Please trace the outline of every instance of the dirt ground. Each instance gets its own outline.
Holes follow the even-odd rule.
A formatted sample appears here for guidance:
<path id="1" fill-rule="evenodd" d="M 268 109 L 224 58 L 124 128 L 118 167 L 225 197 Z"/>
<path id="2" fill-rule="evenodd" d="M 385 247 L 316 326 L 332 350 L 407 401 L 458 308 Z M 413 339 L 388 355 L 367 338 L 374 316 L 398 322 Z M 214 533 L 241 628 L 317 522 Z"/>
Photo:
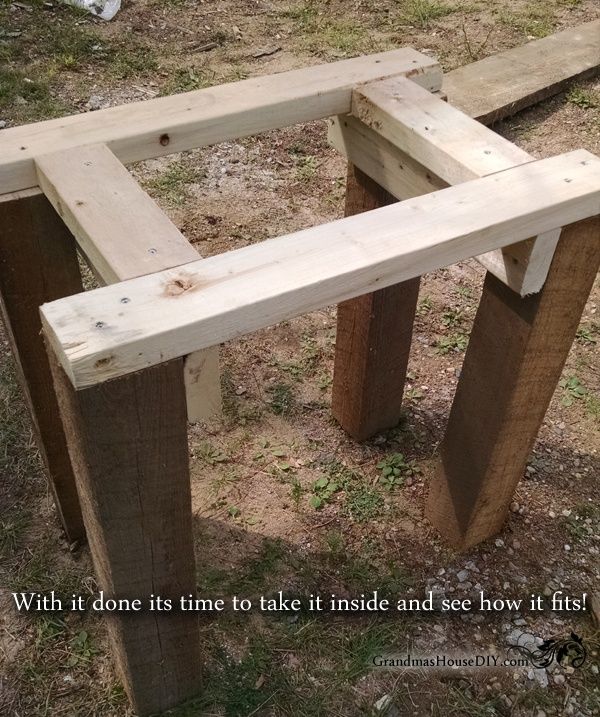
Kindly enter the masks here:
<path id="1" fill-rule="evenodd" d="M 482 590 L 493 597 L 591 593 L 600 589 L 600 363 L 600 282 L 596 282 L 566 366 L 502 534 L 465 554 L 452 553 L 422 516 L 426 490 L 451 403 L 483 280 L 483 269 L 472 260 L 425 276 L 422 282 L 401 425 L 361 445 L 349 439 L 329 415 L 336 321 L 334 307 L 274 326 L 222 347 L 224 419 L 189 428 L 199 593 L 204 596 L 325 593 L 355 595 L 377 589 L 392 596 L 422 597 L 430 589 L 438 596 L 467 597 Z M 438 57 L 446 70 L 600 16 L 600 5 L 590 0 L 438 2 L 434 0 L 384 0 L 380 2 L 156 1 L 125 2 L 113 22 L 103 23 L 55 2 L 0 0 L 0 127 L 20 124 L 405 45 Z M 182 715 L 331 715 L 584 716 L 600 714 L 599 635 L 590 615 L 548 611 L 455 616 L 416 614 L 393 617 L 227 615 L 200 623 L 206 654 L 205 689 L 195 701 L 168 714 Z M 17 615 L 9 593 L 24 590 L 92 595 L 96 587 L 87 548 L 71 551 L 61 533 L 37 453 L 3 329 L 0 324 L 0 715 L 131 715 L 114 671 L 101 619 L 90 614 Z M 206 257 L 339 217 L 343 212 L 345 161 L 327 145 L 325 122 L 315 123 L 135 165 L 131 171 Z M 591 79 L 493 128 L 539 158 L 582 147 L 600 155 L 600 81 Z M 372 669 L 372 655 L 499 654 L 525 634 L 566 637 L 572 630 L 583 638 L 589 653 L 583 668 L 408 671 Z M 388 467 L 397 467 L 396 485 L 384 479 Z"/>

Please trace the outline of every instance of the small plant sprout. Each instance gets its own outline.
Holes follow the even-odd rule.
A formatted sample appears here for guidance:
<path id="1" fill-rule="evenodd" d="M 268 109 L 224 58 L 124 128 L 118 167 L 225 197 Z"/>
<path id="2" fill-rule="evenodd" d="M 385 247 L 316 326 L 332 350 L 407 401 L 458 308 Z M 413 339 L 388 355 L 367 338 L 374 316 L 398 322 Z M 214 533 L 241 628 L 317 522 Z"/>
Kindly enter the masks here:
<path id="1" fill-rule="evenodd" d="M 417 313 L 420 315 L 425 315 L 429 313 L 433 308 L 433 303 L 429 295 L 425 295 L 421 300 L 420 298 L 417 308 Z"/>
<path id="2" fill-rule="evenodd" d="M 594 338 L 594 334 L 593 329 L 587 326 L 581 325 L 577 331 L 576 337 L 579 343 L 584 344 L 596 344 L 597 342 L 596 338 Z"/>
<path id="3" fill-rule="evenodd" d="M 380 484 L 389 491 L 404 484 L 406 478 L 419 472 L 413 461 L 408 462 L 402 453 L 394 453 L 378 463 L 377 466 L 381 473 L 379 480 Z"/>
<path id="4" fill-rule="evenodd" d="M 317 510 L 321 508 L 330 501 L 334 493 L 340 489 L 340 485 L 326 475 L 321 475 L 314 483 L 312 487 L 313 495 L 310 500 L 310 505 Z"/>
<path id="5" fill-rule="evenodd" d="M 436 343 L 436 349 L 439 354 L 445 355 L 454 352 L 464 351 L 468 343 L 468 338 L 465 334 L 459 333 L 454 333 L 449 336 L 440 338 Z"/>
<path id="6" fill-rule="evenodd" d="M 208 465 L 213 466 L 219 463 L 226 463 L 230 458 L 219 448 L 214 446 L 207 441 L 202 441 L 193 451 L 194 456 L 200 459 Z"/>
<path id="7" fill-rule="evenodd" d="M 442 324 L 447 327 L 452 327 L 456 326 L 460 324 L 463 318 L 463 311 L 460 309 L 447 309 L 442 315 Z"/>
<path id="8" fill-rule="evenodd" d="M 578 377 L 573 375 L 562 379 L 559 383 L 559 386 L 564 390 L 564 394 L 561 400 L 562 406 L 571 406 L 575 400 L 581 400 L 588 394 L 586 387 L 583 385 Z"/>
<path id="9" fill-rule="evenodd" d="M 575 87 L 567 94 L 567 100 L 571 103 L 583 109 L 595 109 L 600 107 L 600 94 L 590 90 L 580 87 Z"/>

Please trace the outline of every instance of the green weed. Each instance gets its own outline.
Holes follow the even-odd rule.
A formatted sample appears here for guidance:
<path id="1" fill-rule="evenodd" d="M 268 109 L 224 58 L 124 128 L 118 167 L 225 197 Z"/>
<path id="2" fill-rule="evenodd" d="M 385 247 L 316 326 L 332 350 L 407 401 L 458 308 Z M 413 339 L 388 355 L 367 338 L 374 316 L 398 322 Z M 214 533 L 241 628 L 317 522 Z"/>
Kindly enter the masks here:
<path id="1" fill-rule="evenodd" d="M 169 78 L 161 90 L 161 95 L 165 96 L 202 89 L 213 85 L 217 80 L 216 76 L 207 74 L 192 68 L 187 67 L 185 68 L 178 68 Z"/>
<path id="2" fill-rule="evenodd" d="M 74 667 L 78 666 L 82 663 L 89 663 L 98 652 L 94 645 L 88 632 L 84 630 L 80 630 L 70 642 L 71 649 L 71 653 L 66 663 L 68 667 Z"/>
<path id="3" fill-rule="evenodd" d="M 157 176 L 144 183 L 145 188 L 149 190 L 151 194 L 164 200 L 167 205 L 174 206 L 179 206 L 183 205 L 190 195 L 190 185 L 201 180 L 204 176 L 201 170 L 183 161 L 176 161 L 169 164 L 167 168 Z"/>
<path id="4" fill-rule="evenodd" d="M 417 312 L 420 315 L 425 315 L 431 312 L 433 308 L 433 303 L 431 298 L 428 294 L 418 301 Z"/>
<path id="5" fill-rule="evenodd" d="M 587 394 L 587 390 L 580 380 L 577 376 L 572 375 L 564 378 L 559 381 L 559 385 L 563 390 L 564 394 L 560 401 L 563 406 L 571 406 L 575 400 L 582 400 Z"/>
<path id="6" fill-rule="evenodd" d="M 312 490 L 313 494 L 310 500 L 310 504 L 314 509 L 319 509 L 329 502 L 334 494 L 340 490 L 340 485 L 326 475 L 322 475 L 313 483 Z"/>
<path id="7" fill-rule="evenodd" d="M 592 327 L 581 325 L 578 329 L 576 333 L 576 338 L 579 343 L 584 344 L 596 344 L 597 340 L 594 336 L 595 333 L 598 333 Z"/>
<path id="8" fill-rule="evenodd" d="M 266 389 L 270 396 L 269 403 L 272 412 L 277 415 L 286 416 L 290 415 L 293 411 L 295 406 L 295 401 L 292 387 L 284 383 L 278 383 Z"/>
<path id="9" fill-rule="evenodd" d="M 582 87 L 573 87 L 567 95 L 567 100 L 571 103 L 583 109 L 595 109 L 600 107 L 600 97 L 598 93 L 592 90 L 588 90 Z"/>
<path id="10" fill-rule="evenodd" d="M 444 355 L 454 352 L 464 351 L 466 349 L 468 342 L 468 338 L 465 334 L 459 333 L 454 333 L 449 336 L 439 338 L 436 342 L 435 346 L 438 353 Z"/>
<path id="11" fill-rule="evenodd" d="M 447 327 L 454 327 L 461 324 L 464 317 L 463 311 L 460 309 L 448 309 L 442 313 L 442 324 Z"/>
<path id="12" fill-rule="evenodd" d="M 203 441 L 193 448 L 193 453 L 194 457 L 198 458 L 208 465 L 213 466 L 220 463 L 225 463 L 229 461 L 229 456 L 219 448 L 214 446 L 209 441 Z"/>
<path id="13" fill-rule="evenodd" d="M 414 461 L 407 461 L 402 453 L 395 453 L 378 462 L 377 467 L 381 473 L 379 480 L 380 484 L 389 491 L 393 490 L 394 488 L 402 486 L 407 477 L 415 475 L 418 471 L 415 465 Z"/>
<path id="14" fill-rule="evenodd" d="M 368 486 L 357 486 L 349 489 L 346 494 L 346 499 L 345 506 L 348 513 L 354 520 L 360 523 L 367 522 L 378 516 L 383 508 L 384 502 L 382 495 L 374 489 Z"/>

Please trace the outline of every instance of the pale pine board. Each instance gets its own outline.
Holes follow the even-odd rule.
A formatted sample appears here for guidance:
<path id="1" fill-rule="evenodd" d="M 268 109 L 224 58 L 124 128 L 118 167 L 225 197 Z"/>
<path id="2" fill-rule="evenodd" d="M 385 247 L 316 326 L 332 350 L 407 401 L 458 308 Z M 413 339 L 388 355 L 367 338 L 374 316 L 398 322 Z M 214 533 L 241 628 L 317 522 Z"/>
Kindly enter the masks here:
<path id="1" fill-rule="evenodd" d="M 40 186 L 74 236 L 99 278 L 108 285 L 184 264 L 200 259 L 200 255 L 152 199 L 140 186 L 121 163 L 105 145 L 100 144 L 57 152 L 36 158 L 37 175 Z M 221 411 L 221 397 L 217 347 L 186 359 L 185 375 L 187 391 L 188 419 L 193 422 L 207 419 Z"/>
<path id="2" fill-rule="evenodd" d="M 410 48 L 402 49 L 226 84 L 177 95 L 149 100 L 4 130 L 0 134 L 0 194 L 34 186 L 37 182 L 34 160 L 37 156 L 88 144 L 105 143 L 124 164 L 213 144 L 350 111 L 352 89 L 360 84 L 393 75 L 408 75 L 428 89 L 439 90 L 442 80 L 442 73 L 437 61 Z"/>
<path id="3" fill-rule="evenodd" d="M 598 74 L 600 67 L 600 20 L 595 20 L 503 52 L 453 70 L 444 76 L 443 88 L 452 104 L 484 124 L 492 124 L 561 91 L 571 82 Z"/>
<path id="4" fill-rule="evenodd" d="M 328 139 L 330 144 L 377 183 L 399 199 L 414 197 L 448 186 L 443 180 L 361 121 L 350 115 L 331 118 Z M 523 296 L 539 291 L 547 273 L 548 265 L 560 234 L 560 229 L 556 229 L 548 239 L 549 245 L 537 244 L 533 238 L 475 257 L 478 262 L 517 293 Z"/>
<path id="5" fill-rule="evenodd" d="M 405 78 L 399 77 L 371 83 L 356 89 L 353 94 L 352 114 L 393 144 L 399 147 L 412 158 L 449 184 L 455 184 L 499 171 L 531 161 L 532 157 L 526 152 L 458 109 Z"/>
<path id="6" fill-rule="evenodd" d="M 405 78 L 400 77 L 369 84 L 354 91 L 352 114 L 396 147 L 400 147 L 413 160 L 450 185 L 499 171 L 531 161 L 531 155 L 441 99 Z M 554 230 L 551 235 L 532 240 L 504 251 L 496 251 L 478 258 L 482 264 L 522 294 L 538 292 L 547 275 L 561 230 Z M 515 264 L 522 270 L 515 285 Z"/>
<path id="7" fill-rule="evenodd" d="M 600 160 L 584 150 L 579 151 L 531 163 L 370 212 L 291 234 L 170 270 L 44 305 L 41 310 L 44 328 L 64 368 L 76 387 L 87 386 L 211 346 L 306 312 L 397 283 L 499 247 L 600 213 Z"/>

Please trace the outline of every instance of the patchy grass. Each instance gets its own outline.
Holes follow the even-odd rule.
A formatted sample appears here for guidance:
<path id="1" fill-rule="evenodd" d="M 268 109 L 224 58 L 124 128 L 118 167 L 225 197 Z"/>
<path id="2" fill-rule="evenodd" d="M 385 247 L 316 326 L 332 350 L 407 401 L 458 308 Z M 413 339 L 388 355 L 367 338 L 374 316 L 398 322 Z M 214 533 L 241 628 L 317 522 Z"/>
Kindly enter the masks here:
<path id="1" fill-rule="evenodd" d="M 4 517 L 0 522 L 0 558 L 7 559 L 15 552 L 25 531 L 29 524 L 30 516 L 25 510 L 17 507 Z"/>
<path id="2" fill-rule="evenodd" d="M 347 514 L 358 523 L 365 523 L 381 514 L 384 506 L 384 500 L 381 494 L 374 489 L 368 486 L 352 486 L 346 490 L 346 497 L 345 506 Z"/>
<path id="3" fill-rule="evenodd" d="M 434 20 L 444 17 L 453 13 L 460 9 L 459 7 L 436 0 L 409 0 L 402 3 L 402 10 L 400 18 L 403 24 L 408 24 L 423 28 L 429 27 Z"/>
<path id="4" fill-rule="evenodd" d="M 343 56 L 352 56 L 368 51 L 373 52 L 381 48 L 374 48 L 372 38 L 364 24 L 352 19 L 344 20 L 338 19 L 322 9 L 320 4 L 312 0 L 280 12 L 281 17 L 292 19 L 295 23 L 297 31 L 300 35 L 300 45 L 306 50 L 318 55 Z"/>
<path id="5" fill-rule="evenodd" d="M 190 185 L 199 182 L 204 176 L 203 171 L 188 161 L 182 160 L 170 163 L 166 169 L 156 176 L 144 183 L 145 187 L 153 197 L 160 198 L 167 206 L 174 207 L 182 206 L 190 195 Z"/>
<path id="6" fill-rule="evenodd" d="M 600 529 L 600 507 L 596 505 L 587 503 L 576 505 L 569 516 L 565 521 L 568 532 L 573 541 L 578 542 L 582 542 L 593 539 Z"/>
<path id="7" fill-rule="evenodd" d="M 554 11 L 548 4 L 542 2 L 526 6 L 523 10 L 517 11 L 502 10 L 498 12 L 497 17 L 499 22 L 523 34 L 528 38 L 543 38 L 553 33 L 555 28 L 556 21 Z"/>
<path id="8" fill-rule="evenodd" d="M 567 95 L 567 100 L 571 103 L 583 109 L 597 109 L 600 105 L 600 93 L 592 90 L 578 86 L 571 89 Z"/>
<path id="9" fill-rule="evenodd" d="M 6 480 L 10 479 L 12 484 L 20 486 L 24 489 L 33 483 L 38 483 L 42 476 L 42 465 L 32 432 L 30 420 L 28 416 L 21 391 L 17 381 L 14 364 L 11 355 L 4 354 L 0 358 L 0 476 Z"/>
<path id="10" fill-rule="evenodd" d="M 294 411 L 296 404 L 293 389 L 289 384 L 283 383 L 278 383 L 266 389 L 269 396 L 268 402 L 271 410 L 274 414 L 282 416 L 288 416 Z"/>
<path id="11" fill-rule="evenodd" d="M 130 36 L 120 37 L 119 46 L 113 46 L 111 54 L 109 56 L 109 70 L 117 79 L 126 79 L 142 75 L 147 75 L 154 72 L 158 69 L 159 65 L 157 57 L 153 50 L 147 45 L 140 43 Z"/>
<path id="12" fill-rule="evenodd" d="M 47 119 L 61 116 L 69 112 L 69 108 L 60 100 L 55 97 L 52 91 L 50 81 L 45 77 L 41 76 L 33 80 L 21 71 L 0 67 L 0 106 L 6 108 L 12 107 L 12 116 L 22 123 L 43 119 Z"/>
<path id="13" fill-rule="evenodd" d="M 503 702 L 499 696 L 495 696 L 488 698 L 483 698 L 479 695 L 474 694 L 473 690 L 469 687 L 461 689 L 452 686 L 449 691 L 447 704 L 448 710 L 447 714 L 459 717 L 496 717 L 505 713 L 505 707 Z"/>
<path id="14" fill-rule="evenodd" d="M 600 397 L 592 394 L 588 394 L 585 401 L 586 409 L 589 414 L 596 422 L 600 423 Z"/>
<path id="15" fill-rule="evenodd" d="M 282 361 L 274 358 L 272 363 L 282 371 L 294 378 L 296 381 L 301 382 L 306 378 L 314 376 L 317 369 L 323 356 L 324 351 L 315 338 L 305 333 L 300 342 L 300 350 L 298 359 L 287 361 Z"/>
<path id="16" fill-rule="evenodd" d="M 179 67 L 171 74 L 161 90 L 161 95 L 169 95 L 192 91 L 205 88 L 215 84 L 216 79 L 214 75 L 193 68 L 185 67 Z"/>

